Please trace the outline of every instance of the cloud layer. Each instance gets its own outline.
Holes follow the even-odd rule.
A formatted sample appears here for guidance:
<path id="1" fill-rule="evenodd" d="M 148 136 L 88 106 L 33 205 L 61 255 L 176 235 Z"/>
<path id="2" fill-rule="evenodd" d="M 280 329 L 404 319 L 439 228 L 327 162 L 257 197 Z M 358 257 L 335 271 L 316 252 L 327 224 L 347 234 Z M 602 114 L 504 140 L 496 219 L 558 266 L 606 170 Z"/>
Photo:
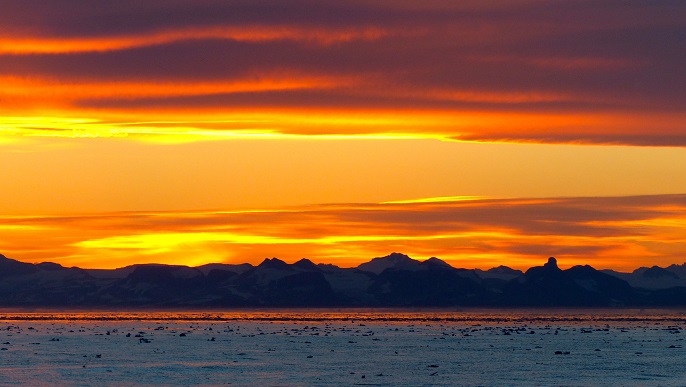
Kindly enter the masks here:
<path id="1" fill-rule="evenodd" d="M 204 135 L 226 131 L 301 134 L 397 134 L 458 140 L 686 146 L 684 106 L 686 102 L 683 44 L 686 39 L 686 6 L 680 1 L 647 2 L 637 1 L 557 2 L 522 1 L 494 2 L 393 1 L 332 3 L 309 1 L 270 2 L 214 1 L 87 1 L 49 2 L 31 0 L 4 5 L 0 21 L 0 115 L 35 119 L 31 126 L 2 118 L 0 125 L 6 135 L 97 135 L 161 133 L 203 131 Z M 88 120 L 86 124 L 73 127 L 45 117 Z M 185 122 L 183 130 L 164 122 Z M 157 122 L 142 128 L 131 123 Z M 235 124 L 216 125 L 217 120 Z"/>
<path id="2" fill-rule="evenodd" d="M 633 196 L 632 197 L 519 199 L 445 198 L 375 204 L 335 204 L 260 211 L 119 213 L 73 216 L 3 217 L 0 228 L 0 241 L 7 256 L 30 261 L 54 261 L 67 265 L 110 268 L 145 262 L 171 263 L 197 265 L 211 262 L 258 263 L 264 258 L 276 255 L 288 262 L 307 257 L 319 262 L 352 266 L 393 251 L 400 251 L 417 258 L 440 257 L 456 266 L 487 268 L 503 264 L 523 269 L 536 264 L 548 256 L 556 256 L 563 265 L 590 264 L 596 267 L 629 270 L 642 266 L 683 263 L 686 244 L 686 195 Z"/>

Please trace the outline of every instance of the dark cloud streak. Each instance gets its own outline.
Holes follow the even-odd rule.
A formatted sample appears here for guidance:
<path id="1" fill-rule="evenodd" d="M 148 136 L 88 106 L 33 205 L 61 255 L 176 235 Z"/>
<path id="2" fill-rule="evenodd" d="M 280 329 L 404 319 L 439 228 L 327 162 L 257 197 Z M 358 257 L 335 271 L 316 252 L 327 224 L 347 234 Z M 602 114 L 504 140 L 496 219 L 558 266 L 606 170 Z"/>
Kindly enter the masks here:
<path id="1" fill-rule="evenodd" d="M 125 98 L 77 100 L 76 106 L 104 108 L 159 107 L 173 109 L 180 106 L 242 108 L 246 107 L 343 108 L 440 110 L 513 111 L 525 113 L 570 112 L 582 116 L 589 112 L 630 112 L 645 115 L 682 112 L 686 102 L 686 57 L 683 52 L 686 37 L 686 5 L 679 1 L 509 2 L 431 2 L 422 3 L 366 2 L 180 1 L 29 1 L 7 4 L 0 17 L 1 35 L 17 38 L 54 39 L 108 39 L 187 30 L 189 36 L 99 52 L 0 54 L 0 75 L 100 82 L 129 82 L 133 81 L 174 82 L 241 80 L 259 79 L 274 73 L 340 77 L 358 77 L 364 81 L 351 92 L 351 88 L 247 94 Z M 602 133 L 590 136 L 586 130 L 559 131 L 553 124 L 546 135 L 528 133 L 526 129 L 501 133 L 465 133 L 459 138 L 489 141 L 506 139 L 552 142 L 574 141 L 644 145 L 685 145 L 682 137 L 674 135 L 674 128 L 684 127 L 686 119 L 681 118 L 668 130 L 646 127 L 644 133 Z M 437 90 L 489 94 L 558 94 L 566 98 L 534 101 L 447 100 L 430 95 Z M 193 29 L 236 27 L 248 33 L 267 28 L 274 36 L 252 40 L 203 36 L 193 37 Z M 346 41 L 313 41 L 307 34 L 341 34 L 373 27 L 384 33 L 374 38 L 352 38 Z M 304 28 L 302 35 L 277 37 L 280 29 Z M 397 90 L 397 95 L 377 95 L 383 89 Z"/>

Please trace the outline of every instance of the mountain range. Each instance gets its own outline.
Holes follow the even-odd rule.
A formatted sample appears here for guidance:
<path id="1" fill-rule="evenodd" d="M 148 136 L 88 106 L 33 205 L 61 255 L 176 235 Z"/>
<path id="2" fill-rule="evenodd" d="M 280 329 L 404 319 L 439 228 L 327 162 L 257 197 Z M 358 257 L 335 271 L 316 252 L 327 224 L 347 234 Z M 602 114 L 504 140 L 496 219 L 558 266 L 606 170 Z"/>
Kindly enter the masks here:
<path id="1" fill-rule="evenodd" d="M 352 268 L 342 268 L 329 264 L 315 264 L 306 258 L 290 264 L 276 258 L 266 259 L 257 266 L 246 264 L 212 264 L 196 267 L 154 264 L 134 265 L 112 270 L 71 268 L 48 262 L 35 264 L 21 262 L 0 255 L 0 307 L 172 308 L 287 307 L 457 307 L 468 306 L 491 307 L 601 307 L 622 306 L 649 307 L 686 306 L 686 264 L 666 267 L 640 268 L 630 273 L 594 269 L 590 266 L 577 266 L 564 270 L 558 267 L 556 259 L 551 257 L 544 265 L 531 268 L 524 272 L 503 266 L 487 270 L 455 268 L 435 257 L 421 262 L 400 253 L 392 253 Z"/>

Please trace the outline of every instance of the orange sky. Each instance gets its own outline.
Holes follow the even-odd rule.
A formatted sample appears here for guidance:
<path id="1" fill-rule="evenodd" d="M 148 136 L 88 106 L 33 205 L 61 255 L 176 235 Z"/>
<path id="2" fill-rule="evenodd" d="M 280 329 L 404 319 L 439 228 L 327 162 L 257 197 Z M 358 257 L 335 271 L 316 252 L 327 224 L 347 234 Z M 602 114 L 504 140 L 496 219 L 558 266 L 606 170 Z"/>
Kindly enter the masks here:
<path id="1" fill-rule="evenodd" d="M 458 267 L 489 267 L 505 264 L 522 269 L 541 262 L 541 256 L 556 255 L 563 266 L 591 264 L 597 267 L 629 270 L 639 266 L 674 263 L 686 247 L 686 195 L 658 195 L 626 197 L 537 199 L 494 199 L 471 197 L 440 198 L 372 204 L 341 204 L 289 207 L 278 210 L 139 212 L 120 212 L 91 215 L 11 216 L 2 217 L 4 226 L 0 228 L 7 253 L 31 261 L 54 260 L 66 265 L 114 268 L 136 263 L 163 262 L 176 264 L 197 265 L 215 262 L 256 264 L 276 251 L 283 260 L 293 262 L 303 257 L 347 267 L 393 251 L 410 251 L 417 260 L 437 256 Z"/>
<path id="2" fill-rule="evenodd" d="M 96 1 L 69 5 L 30 0 L 4 6 L 0 19 L 0 179 L 5 183 L 0 198 L 0 253 L 31 262 L 46 260 L 89 267 L 116 267 L 136 262 L 199 263 L 242 260 L 255 263 L 268 256 L 352 265 L 397 250 L 422 259 L 434 255 L 460 266 L 483 267 L 502 264 L 523 268 L 553 254 L 568 259 L 560 264 L 591 263 L 621 269 L 684 262 L 683 228 L 676 213 L 653 212 L 661 201 L 683 207 L 679 194 L 686 193 L 686 104 L 683 41 L 686 34 L 686 7 L 679 3 L 503 1 L 486 2 L 400 1 L 325 3 L 296 0 L 290 3 L 202 1 Z M 613 236 L 600 235 L 598 225 L 577 236 L 564 228 L 512 230 L 509 216 L 528 225 L 541 208 L 513 198 L 545 198 L 557 216 L 571 200 L 587 226 L 607 224 Z M 509 218 L 484 225 L 473 217 L 462 219 L 462 201 L 449 206 L 450 224 L 435 224 L 435 233 L 423 232 L 434 205 L 378 203 L 426 198 L 465 196 L 489 197 L 468 204 Z M 639 201 L 635 215 L 605 219 L 596 202 L 613 206 L 623 200 Z M 216 217 L 219 212 L 266 210 L 251 230 L 236 231 L 236 216 Z M 406 222 L 379 223 L 376 212 L 405 215 Z M 208 231 L 191 226 L 196 219 L 217 221 Z M 144 216 L 145 212 L 175 224 L 169 230 Z M 341 221 L 352 208 L 356 216 L 354 225 Z M 651 195 L 650 206 L 634 195 Z M 293 236 L 275 232 L 295 229 Z"/>
<path id="3" fill-rule="evenodd" d="M 354 266 L 375 256 L 381 256 L 390 251 L 410 251 L 418 260 L 438 256 L 457 267 L 489 267 L 503 265 L 524 269 L 541 262 L 541 256 L 556 255 L 563 266 L 582 264 L 626 270 L 656 264 L 669 264 L 686 249 L 686 195 L 660 195 L 624 197 L 536 199 L 493 199 L 470 197 L 440 198 L 372 204 L 337 204 L 289 207 L 277 210 L 140 212 L 100 213 L 96 215 L 9 216 L 2 218 L 3 243 L 7 254 L 38 262 L 48 259 L 75 266 L 116 268 L 136 263 L 153 262 L 194 265 L 216 262 L 256 264 L 276 251 L 283 260 L 293 262 L 303 257 L 344 266 Z"/>

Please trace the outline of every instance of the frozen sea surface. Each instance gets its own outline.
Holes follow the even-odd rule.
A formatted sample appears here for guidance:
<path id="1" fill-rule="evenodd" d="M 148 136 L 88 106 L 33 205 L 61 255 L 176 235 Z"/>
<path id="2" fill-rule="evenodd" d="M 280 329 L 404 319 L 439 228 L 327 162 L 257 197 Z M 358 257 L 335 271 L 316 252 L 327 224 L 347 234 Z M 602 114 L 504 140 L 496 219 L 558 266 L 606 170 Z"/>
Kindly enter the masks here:
<path id="1" fill-rule="evenodd" d="M 503 386 L 507 385 L 580 386 L 686 386 L 685 314 L 678 311 L 530 311 L 418 312 L 396 311 L 328 311 L 201 313 L 126 312 L 76 313 L 42 313 L 0 312 L 0 385 L 237 385 L 241 386 L 364 385 L 428 385 Z"/>

